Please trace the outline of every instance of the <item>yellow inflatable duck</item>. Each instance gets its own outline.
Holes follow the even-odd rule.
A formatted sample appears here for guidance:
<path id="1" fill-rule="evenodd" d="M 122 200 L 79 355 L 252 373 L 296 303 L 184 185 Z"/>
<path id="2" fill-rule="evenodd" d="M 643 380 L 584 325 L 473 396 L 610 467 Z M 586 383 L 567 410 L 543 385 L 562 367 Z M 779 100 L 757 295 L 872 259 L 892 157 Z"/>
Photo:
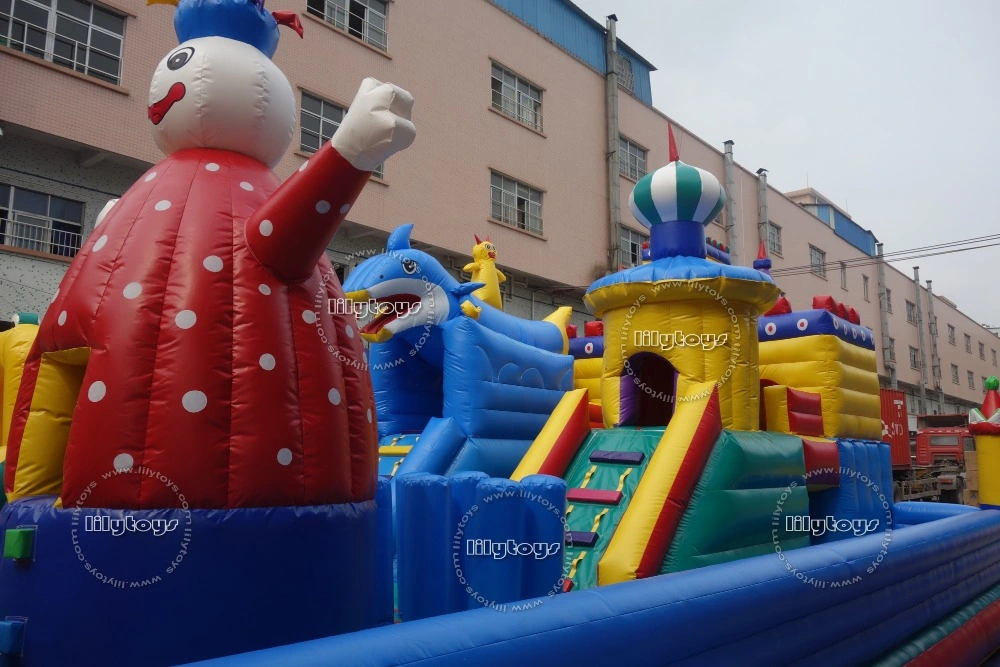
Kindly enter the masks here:
<path id="1" fill-rule="evenodd" d="M 472 274 L 471 282 L 483 282 L 485 286 L 471 293 L 482 301 L 502 311 L 502 298 L 499 285 L 506 281 L 506 276 L 496 266 L 496 247 L 490 240 L 488 235 L 485 241 L 474 235 L 476 242 L 472 252 L 474 261 L 463 268 L 464 272 Z"/>

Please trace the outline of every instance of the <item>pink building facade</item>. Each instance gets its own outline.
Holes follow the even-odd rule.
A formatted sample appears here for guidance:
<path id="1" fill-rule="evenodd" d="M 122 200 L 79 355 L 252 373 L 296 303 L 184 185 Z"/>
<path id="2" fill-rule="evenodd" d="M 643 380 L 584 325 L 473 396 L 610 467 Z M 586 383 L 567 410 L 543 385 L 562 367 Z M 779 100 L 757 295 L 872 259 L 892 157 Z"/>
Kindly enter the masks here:
<path id="1" fill-rule="evenodd" d="M 506 276 L 504 308 L 520 316 L 540 318 L 559 305 L 573 305 L 578 325 L 588 318 L 581 299 L 585 287 L 609 269 L 610 185 L 620 188 L 619 264 L 631 261 L 645 233 L 628 210 L 628 194 L 639 176 L 668 161 L 667 117 L 650 104 L 648 62 L 620 42 L 615 63 L 618 131 L 616 183 L 608 183 L 608 87 L 604 67 L 605 29 L 565 0 L 420 0 L 268 0 L 269 8 L 296 10 L 305 28 L 304 40 L 285 30 L 275 58 L 295 88 L 301 115 L 293 145 L 276 170 L 286 177 L 332 132 L 365 75 L 396 83 L 412 92 L 417 139 L 411 148 L 392 158 L 362 194 L 328 252 L 343 273 L 382 248 L 388 232 L 403 222 L 415 222 L 414 240 L 456 272 L 469 260 L 474 234 L 491 236 Z M 0 0 L 0 124 L 0 321 L 19 311 L 43 313 L 76 248 L 88 238 L 100 209 L 161 157 L 151 138 L 146 114 L 148 81 L 158 61 L 175 45 L 171 7 L 126 0 L 92 3 L 81 0 Z M 984 377 L 996 373 L 1000 340 L 940 296 L 934 296 L 941 393 L 936 390 L 927 290 L 890 265 L 885 265 L 887 332 L 893 344 L 880 355 L 880 375 L 889 384 L 893 354 L 897 382 L 910 396 L 910 411 L 915 413 L 921 380 L 918 327 L 907 318 L 908 303 L 921 303 L 927 371 L 925 412 L 963 410 L 981 401 Z M 796 308 L 808 308 L 815 294 L 829 294 L 857 309 L 864 323 L 881 335 L 879 280 L 875 261 L 839 270 L 838 262 L 864 255 L 855 244 L 817 211 L 822 196 L 810 190 L 785 195 L 769 187 L 765 189 L 775 278 Z M 709 237 L 732 244 L 737 263 L 750 265 L 768 225 L 759 223 L 758 175 L 736 164 L 732 169 L 734 206 L 709 227 Z M 723 146 L 711 146 L 684 129 L 682 119 L 673 125 L 682 159 L 726 180 Z M 817 251 L 823 253 L 816 269 L 790 274 L 791 267 L 811 266 Z"/>

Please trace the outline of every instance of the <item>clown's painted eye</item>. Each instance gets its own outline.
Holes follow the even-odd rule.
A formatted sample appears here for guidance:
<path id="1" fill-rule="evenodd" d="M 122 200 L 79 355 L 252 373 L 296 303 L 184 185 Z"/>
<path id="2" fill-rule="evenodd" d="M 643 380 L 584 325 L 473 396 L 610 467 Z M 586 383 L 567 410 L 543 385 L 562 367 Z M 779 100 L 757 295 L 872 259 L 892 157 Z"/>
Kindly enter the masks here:
<path id="1" fill-rule="evenodd" d="M 168 58 L 167 63 L 168 68 L 173 71 L 182 68 L 190 59 L 194 53 L 194 47 L 185 47 L 175 52 Z"/>
<path id="2" fill-rule="evenodd" d="M 409 275 L 413 274 L 417 271 L 418 267 L 416 262 L 410 259 L 405 259 L 401 261 L 403 272 Z"/>

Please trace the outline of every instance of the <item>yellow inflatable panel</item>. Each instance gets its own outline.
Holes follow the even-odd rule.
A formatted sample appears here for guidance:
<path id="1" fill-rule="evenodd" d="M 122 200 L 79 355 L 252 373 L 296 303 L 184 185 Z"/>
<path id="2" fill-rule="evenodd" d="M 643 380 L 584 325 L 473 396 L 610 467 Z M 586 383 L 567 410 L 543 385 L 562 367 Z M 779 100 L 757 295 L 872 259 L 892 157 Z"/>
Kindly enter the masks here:
<path id="1" fill-rule="evenodd" d="M 78 348 L 43 354 L 40 361 L 29 413 L 19 448 L 14 483 L 9 499 L 41 495 L 57 495 L 61 492 L 64 455 L 72 419 L 90 352 L 89 348 Z"/>
<path id="2" fill-rule="evenodd" d="M 599 404 L 601 400 L 601 381 L 603 370 L 603 358 L 599 358 L 578 359 L 574 361 L 574 388 L 579 389 L 586 389 L 590 397 L 590 403 L 595 403 Z"/>
<path id="3" fill-rule="evenodd" d="M 791 433 L 788 410 L 787 387 L 783 385 L 771 385 L 763 388 L 763 398 L 767 423 L 763 425 L 764 430 L 774 432 Z"/>
<path id="4" fill-rule="evenodd" d="M 556 448 L 562 448 L 566 465 L 576 453 L 576 449 L 590 431 L 586 408 L 588 401 L 588 393 L 586 389 L 575 389 L 565 393 L 511 476 L 512 481 L 519 481 L 527 476 L 543 472 L 543 466 Z M 562 475 L 562 470 L 557 473 L 547 473 Z M 561 458 L 557 452 L 556 458 Z"/>
<path id="5" fill-rule="evenodd" d="M 20 384 L 24 364 L 38 330 L 38 325 L 22 324 L 0 334 L 0 458 L 5 458 L 6 454 L 8 434 Z"/>
<path id="6" fill-rule="evenodd" d="M 780 340 L 762 342 L 759 347 L 760 378 L 794 389 L 821 394 L 822 403 L 824 437 L 881 438 L 881 410 L 875 352 L 849 343 L 834 335 L 816 335 Z"/>

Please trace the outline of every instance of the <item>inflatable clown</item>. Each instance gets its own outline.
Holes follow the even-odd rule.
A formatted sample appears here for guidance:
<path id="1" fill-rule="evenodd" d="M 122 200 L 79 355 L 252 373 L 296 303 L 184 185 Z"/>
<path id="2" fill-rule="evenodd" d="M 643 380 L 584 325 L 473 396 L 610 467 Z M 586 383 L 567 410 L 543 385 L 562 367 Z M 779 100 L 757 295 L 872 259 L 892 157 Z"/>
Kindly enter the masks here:
<path id="1" fill-rule="evenodd" d="M 1000 391 L 1000 381 L 994 376 L 990 376 L 985 383 L 986 394 L 981 409 L 973 408 L 969 415 L 969 431 L 974 438 L 979 474 L 979 504 L 982 509 L 1000 509 Z"/>
<path id="2" fill-rule="evenodd" d="M 335 136 L 282 184 L 271 170 L 289 147 L 296 121 L 295 93 L 272 59 L 281 24 L 302 32 L 295 13 L 266 11 L 261 0 L 172 0 L 179 45 L 160 60 L 150 84 L 148 118 L 155 141 L 166 155 L 116 201 L 108 204 L 56 292 L 26 361 L 10 427 L 5 487 L 12 502 L 4 514 L 5 527 L 36 531 L 14 555 L 32 567 L 0 566 L 0 613 L 28 618 L 36 664 L 110 664 L 172 664 L 254 645 L 261 647 L 373 625 L 371 598 L 376 523 L 377 428 L 372 390 L 356 319 L 315 305 L 344 295 L 324 251 L 370 177 L 371 169 L 414 141 L 410 93 L 393 85 L 366 78 Z M 105 627 L 129 628 L 129 639 L 110 643 L 97 639 Z M 195 591 L 211 605 L 189 605 Z M 119 590 L 141 586 L 141 599 Z M 101 525 L 126 528 L 104 535 Z M 145 629 L 132 622 L 141 612 Z M 294 592 L 294 608 L 282 601 Z"/>

